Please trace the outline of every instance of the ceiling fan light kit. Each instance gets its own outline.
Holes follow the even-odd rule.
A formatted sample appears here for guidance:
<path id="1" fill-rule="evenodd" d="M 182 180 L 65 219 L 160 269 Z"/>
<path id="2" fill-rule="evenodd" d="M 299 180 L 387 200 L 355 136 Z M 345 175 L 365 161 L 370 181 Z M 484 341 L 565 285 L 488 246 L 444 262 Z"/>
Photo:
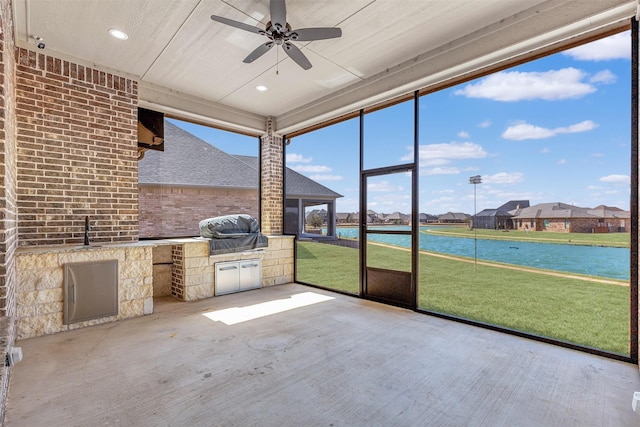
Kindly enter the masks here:
<path id="1" fill-rule="evenodd" d="M 245 63 L 251 63 L 262 56 L 275 45 L 281 46 L 287 55 L 302 68 L 306 70 L 312 68 L 312 65 L 306 56 L 298 47 L 291 43 L 291 41 L 310 41 L 323 40 L 341 37 L 342 33 L 340 28 L 330 27 L 324 27 L 304 28 L 293 30 L 289 23 L 286 22 L 286 7 L 285 0 L 271 0 L 270 5 L 271 20 L 266 25 L 266 30 L 237 21 L 215 15 L 210 16 L 212 20 L 243 30 L 267 37 L 269 41 L 259 46 L 246 57 L 243 61 Z"/>

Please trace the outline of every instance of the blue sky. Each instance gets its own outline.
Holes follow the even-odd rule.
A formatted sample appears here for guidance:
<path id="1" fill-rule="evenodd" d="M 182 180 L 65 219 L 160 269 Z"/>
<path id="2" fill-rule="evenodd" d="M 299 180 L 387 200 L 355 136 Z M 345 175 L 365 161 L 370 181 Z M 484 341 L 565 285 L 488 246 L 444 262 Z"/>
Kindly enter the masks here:
<path id="1" fill-rule="evenodd" d="M 510 200 L 525 199 L 531 203 L 562 202 L 584 207 L 593 207 L 603 204 L 629 210 L 630 121 L 630 33 L 625 32 L 574 49 L 525 64 L 441 91 L 420 98 L 419 211 L 433 214 L 456 212 L 472 213 L 487 208 L 495 208 Z M 287 148 L 287 166 L 319 182 L 344 196 L 338 202 L 338 212 L 354 212 L 358 210 L 359 185 L 358 120 L 351 120 L 295 138 Z M 365 168 L 372 168 L 411 162 L 413 136 L 412 103 L 404 103 L 365 116 Z M 371 178 L 368 183 L 368 207 L 378 212 L 410 212 L 410 181 L 407 173 Z M 257 139 L 189 124 L 179 125 L 230 154 L 257 155 Z M 476 187 L 476 205 L 474 209 L 474 191 L 468 177 L 481 174 L 483 182 Z"/>

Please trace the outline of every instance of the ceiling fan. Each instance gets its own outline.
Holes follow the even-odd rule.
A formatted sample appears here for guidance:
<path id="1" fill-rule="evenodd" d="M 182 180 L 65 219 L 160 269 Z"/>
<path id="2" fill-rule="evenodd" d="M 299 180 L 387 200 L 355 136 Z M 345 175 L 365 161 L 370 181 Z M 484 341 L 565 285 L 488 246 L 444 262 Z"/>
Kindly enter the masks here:
<path id="1" fill-rule="evenodd" d="M 312 65 L 308 59 L 300 49 L 290 41 L 310 41 L 330 39 L 341 37 L 342 33 L 341 28 L 327 27 L 304 28 L 292 30 L 290 24 L 286 22 L 286 7 L 285 0 L 270 0 L 270 7 L 271 20 L 266 24 L 266 28 L 264 29 L 226 18 L 220 16 L 212 15 L 211 19 L 218 22 L 267 37 L 270 40 L 261 45 L 248 55 L 243 61 L 245 63 L 251 63 L 262 56 L 275 45 L 281 46 L 287 55 L 302 68 L 306 70 L 310 69 Z"/>

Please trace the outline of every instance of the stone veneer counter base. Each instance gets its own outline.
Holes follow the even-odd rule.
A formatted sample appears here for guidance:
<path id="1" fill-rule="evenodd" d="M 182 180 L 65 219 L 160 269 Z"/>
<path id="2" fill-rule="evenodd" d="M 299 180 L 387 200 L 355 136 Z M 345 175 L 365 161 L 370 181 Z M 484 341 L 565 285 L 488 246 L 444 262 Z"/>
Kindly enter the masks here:
<path id="1" fill-rule="evenodd" d="M 153 280 L 152 245 L 141 243 L 84 247 L 79 245 L 51 246 L 22 248 L 16 251 L 17 276 L 18 290 L 17 295 L 18 317 L 17 327 L 19 339 L 27 338 L 59 332 L 127 318 L 145 315 L 153 313 Z M 63 324 L 64 284 L 64 264 L 106 260 L 118 260 L 118 315 L 105 317 L 67 325 Z"/>
<path id="2" fill-rule="evenodd" d="M 266 248 L 227 254 L 210 256 L 208 241 L 194 238 L 142 241 L 135 243 L 92 246 L 73 245 L 24 247 L 16 250 L 17 280 L 17 339 L 23 339 L 75 329 L 153 313 L 153 248 L 160 245 L 170 245 L 173 258 L 171 292 L 173 296 L 182 301 L 193 301 L 214 296 L 215 280 L 215 262 L 250 259 L 260 259 L 262 264 L 261 287 L 291 283 L 293 279 L 294 262 L 293 258 L 294 236 L 268 236 L 269 244 Z M 118 315 L 65 325 L 63 315 L 64 293 L 64 264 L 107 260 L 118 260 Z"/>
<path id="3" fill-rule="evenodd" d="M 216 255 L 209 255 L 209 244 L 208 240 L 186 239 L 177 240 L 172 246 L 172 252 L 173 262 L 171 292 L 172 296 L 184 301 L 193 301 L 214 296 L 215 288 L 215 264 L 220 262 L 255 259 L 261 260 L 262 265 L 261 280 L 262 287 L 291 283 L 293 279 L 294 262 L 293 257 L 294 236 L 268 236 L 268 248 L 263 248 L 232 253 Z"/>

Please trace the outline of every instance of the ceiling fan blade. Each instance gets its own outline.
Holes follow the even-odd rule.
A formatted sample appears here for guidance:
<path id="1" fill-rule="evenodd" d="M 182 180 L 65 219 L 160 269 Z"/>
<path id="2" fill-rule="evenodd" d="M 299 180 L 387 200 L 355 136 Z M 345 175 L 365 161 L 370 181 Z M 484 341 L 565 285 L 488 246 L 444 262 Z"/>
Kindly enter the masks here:
<path id="1" fill-rule="evenodd" d="M 297 34 L 297 37 L 292 35 L 292 39 L 298 41 L 307 41 L 322 40 L 336 38 L 341 37 L 342 33 L 341 28 L 325 27 L 318 27 L 314 28 L 305 28 L 294 30 L 290 33 Z"/>
<path id="2" fill-rule="evenodd" d="M 260 28 L 247 24 L 237 21 L 215 15 L 211 15 L 211 19 L 215 21 L 247 31 L 258 34 L 263 34 L 264 30 Z"/>
<path id="3" fill-rule="evenodd" d="M 271 24 L 279 31 L 283 31 L 286 27 L 286 7 L 285 0 L 271 0 L 270 5 Z"/>
<path id="4" fill-rule="evenodd" d="M 271 41 L 270 41 L 261 45 L 248 55 L 243 61 L 245 63 L 251 63 L 263 55 L 273 47 L 275 43 Z"/>
<path id="5" fill-rule="evenodd" d="M 282 46 L 286 54 L 295 62 L 301 67 L 305 70 L 312 68 L 312 65 L 305 55 L 303 54 L 301 50 L 294 45 L 286 41 Z"/>

